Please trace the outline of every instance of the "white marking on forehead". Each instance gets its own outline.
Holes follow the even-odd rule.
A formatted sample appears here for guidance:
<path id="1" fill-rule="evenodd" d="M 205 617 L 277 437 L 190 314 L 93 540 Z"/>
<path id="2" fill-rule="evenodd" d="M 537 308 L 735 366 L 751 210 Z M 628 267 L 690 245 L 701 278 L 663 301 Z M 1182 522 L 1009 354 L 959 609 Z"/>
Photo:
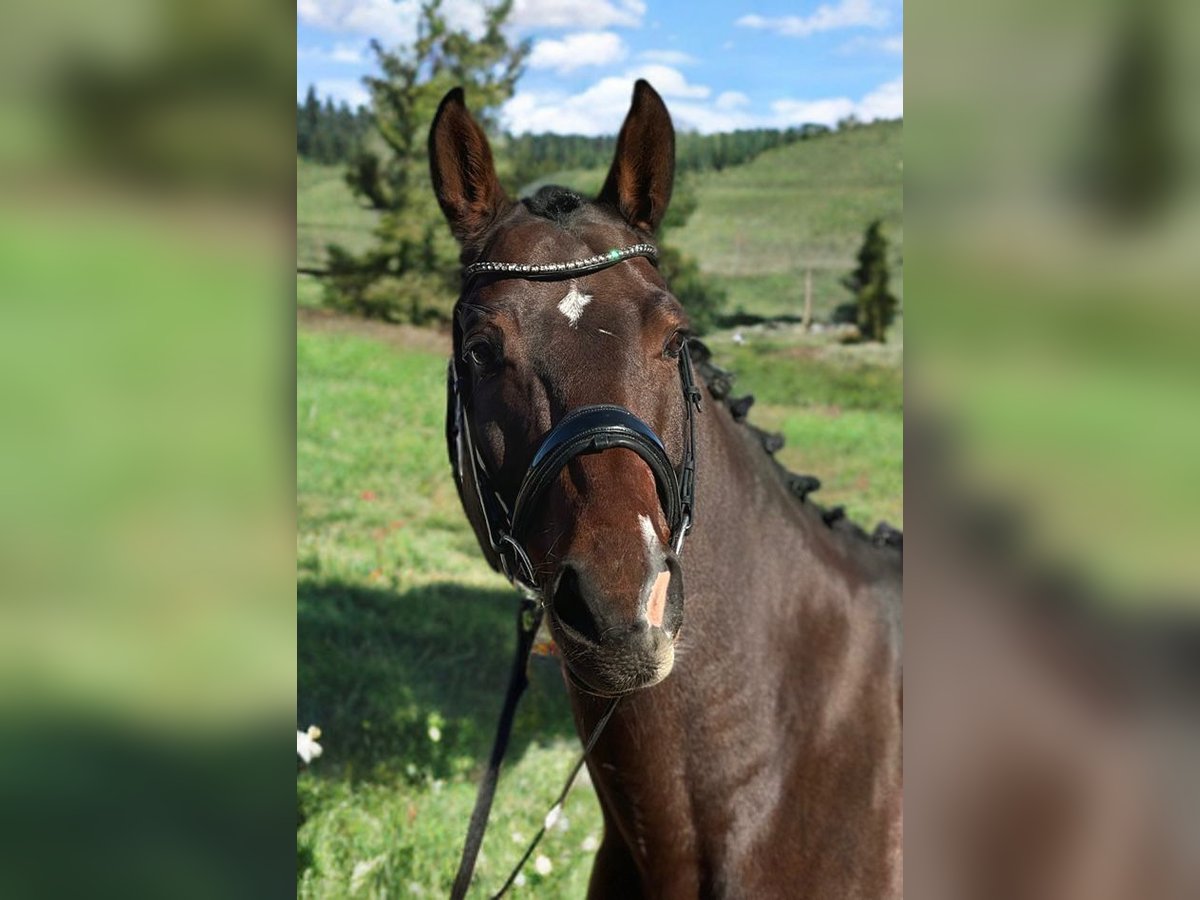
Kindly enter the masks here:
<path id="1" fill-rule="evenodd" d="M 574 283 L 572 283 L 570 290 L 557 306 L 558 310 L 568 319 L 571 327 L 575 327 L 582 314 L 584 307 L 592 301 L 592 296 L 579 292 Z"/>
<path id="2" fill-rule="evenodd" d="M 650 518 L 644 515 L 639 515 L 638 519 L 641 531 L 648 550 L 652 552 L 658 547 L 659 543 L 658 535 Z"/>

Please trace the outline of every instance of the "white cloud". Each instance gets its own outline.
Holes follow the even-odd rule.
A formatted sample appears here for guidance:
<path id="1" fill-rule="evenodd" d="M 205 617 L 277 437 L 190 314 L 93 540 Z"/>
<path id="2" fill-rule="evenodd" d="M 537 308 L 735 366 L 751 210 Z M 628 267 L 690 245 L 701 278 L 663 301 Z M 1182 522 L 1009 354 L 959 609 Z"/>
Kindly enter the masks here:
<path id="1" fill-rule="evenodd" d="M 875 38 L 860 35 L 848 41 L 839 48 L 838 52 L 844 54 L 852 54 L 866 52 L 884 53 L 891 55 L 903 55 L 903 38 L 902 33 L 890 36 Z"/>
<path id="2" fill-rule="evenodd" d="M 629 109 L 634 81 L 639 77 L 648 79 L 667 101 L 673 112 L 682 104 L 673 101 L 705 99 L 711 94 L 711 88 L 689 84 L 684 76 L 676 70 L 660 65 L 647 65 L 632 69 L 620 76 L 609 76 L 601 79 L 581 93 L 570 95 L 559 92 L 521 91 L 505 104 L 502 114 L 506 126 L 515 133 L 542 132 L 595 135 L 616 133 Z"/>
<path id="3" fill-rule="evenodd" d="M 642 78 L 646 80 L 665 98 L 682 98 L 703 99 L 711 95 L 711 89 L 706 86 L 689 84 L 685 76 L 675 68 L 659 64 L 648 64 L 636 68 L 626 73 L 626 77 L 631 79 Z"/>
<path id="4" fill-rule="evenodd" d="M 300 22 L 334 33 L 354 34 L 377 39 L 386 45 L 411 43 L 416 38 L 416 29 L 420 14 L 420 0 L 297 0 L 297 15 Z M 477 34 L 482 32 L 484 19 L 482 5 L 471 0 L 448 0 L 441 10 L 451 27 Z"/>
<path id="5" fill-rule="evenodd" d="M 361 65 L 367 61 L 362 47 L 346 43 L 337 43 L 331 48 L 316 47 L 298 48 L 296 58 L 336 64 Z"/>
<path id="6" fill-rule="evenodd" d="M 777 123 L 781 127 L 811 123 L 827 125 L 831 126 L 850 115 L 855 113 L 856 105 L 854 101 L 846 97 L 811 100 L 781 99 L 770 104 Z"/>
<path id="7" fill-rule="evenodd" d="M 581 93 L 521 91 L 503 106 L 502 116 L 505 126 L 514 133 L 539 132 L 594 135 L 616 134 L 629 109 L 633 80 L 644 76 L 664 96 L 677 129 L 712 133 L 759 127 L 781 128 L 809 123 L 833 126 L 851 114 L 863 122 L 903 116 L 903 80 L 901 76 L 874 89 L 858 101 L 848 97 L 808 99 L 785 98 L 772 102 L 769 113 L 754 114 L 750 98 L 737 91 L 725 91 L 714 98 L 710 87 L 689 83 L 681 73 L 666 66 L 650 65 L 632 69 L 619 76 L 604 77 Z"/>
<path id="8" fill-rule="evenodd" d="M 730 110 L 749 105 L 751 100 L 743 93 L 735 91 L 727 91 L 722 93 L 716 98 L 715 103 L 716 108 L 722 110 Z"/>
<path id="9" fill-rule="evenodd" d="M 892 119 L 901 117 L 903 113 L 903 76 L 884 84 L 864 97 L 860 102 L 856 114 L 861 120 L 866 121 L 877 119 Z"/>
<path id="10" fill-rule="evenodd" d="M 690 65 L 697 62 L 696 58 L 682 51 L 666 49 L 653 49 L 643 51 L 638 54 L 638 58 L 647 62 L 676 66 Z"/>
<path id="11" fill-rule="evenodd" d="M 903 117 L 903 77 L 901 76 L 876 88 L 857 102 L 845 97 L 821 99 L 812 101 L 786 99 L 775 101 L 772 105 L 777 128 L 812 123 L 834 126 L 840 120 L 852 115 L 861 121 L 866 122 L 882 119 L 893 119 Z"/>
<path id="12" fill-rule="evenodd" d="M 737 26 L 772 31 L 785 36 L 804 37 L 821 32 L 854 27 L 882 27 L 888 20 L 887 11 L 874 5 L 872 0 L 841 0 L 836 5 L 822 4 L 810 16 L 794 16 L 766 17 L 755 14 L 746 15 L 736 21 Z"/>
<path id="13" fill-rule="evenodd" d="M 318 79 L 313 82 L 317 95 L 322 101 L 328 96 L 333 98 L 336 104 L 345 101 L 352 109 L 362 105 L 367 105 L 369 101 L 369 93 L 361 81 L 352 78 L 342 79 Z M 298 83 L 297 88 L 298 100 L 302 100 L 307 90 L 307 84 L 302 88 Z"/>
<path id="14" fill-rule="evenodd" d="M 601 29 L 611 27 L 640 27 L 646 11 L 645 0 L 515 0 L 509 23 L 515 27 L 529 29 L 566 28 Z"/>
<path id="15" fill-rule="evenodd" d="M 624 44 L 618 35 L 612 32 L 582 32 L 567 35 L 561 40 L 540 40 L 533 46 L 528 62 L 531 69 L 551 69 L 559 73 L 566 73 L 585 66 L 606 65 L 620 61 L 628 54 Z"/>

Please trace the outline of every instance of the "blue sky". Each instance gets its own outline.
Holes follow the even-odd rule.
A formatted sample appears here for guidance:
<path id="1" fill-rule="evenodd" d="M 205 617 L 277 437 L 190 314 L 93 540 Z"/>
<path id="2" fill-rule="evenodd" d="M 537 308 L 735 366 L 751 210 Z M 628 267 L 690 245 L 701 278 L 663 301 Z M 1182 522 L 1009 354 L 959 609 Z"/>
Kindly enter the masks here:
<path id="1" fill-rule="evenodd" d="M 799 3 L 770 0 L 705 4 L 683 0 L 517 0 L 509 23 L 515 37 L 530 37 L 534 47 L 516 94 L 503 109 L 502 122 L 514 132 L 615 133 L 627 111 L 633 80 L 645 76 L 666 99 L 677 128 L 713 132 L 745 127 L 779 127 L 814 122 L 832 125 L 850 113 L 864 120 L 902 116 L 902 0 L 808 0 Z M 360 78 L 373 70 L 367 41 L 376 37 L 386 44 L 404 44 L 413 38 L 420 0 L 298 0 L 297 96 L 315 83 L 319 93 L 356 104 L 367 99 Z M 479 0 L 446 0 L 443 9 L 452 24 L 474 30 L 480 21 Z"/>

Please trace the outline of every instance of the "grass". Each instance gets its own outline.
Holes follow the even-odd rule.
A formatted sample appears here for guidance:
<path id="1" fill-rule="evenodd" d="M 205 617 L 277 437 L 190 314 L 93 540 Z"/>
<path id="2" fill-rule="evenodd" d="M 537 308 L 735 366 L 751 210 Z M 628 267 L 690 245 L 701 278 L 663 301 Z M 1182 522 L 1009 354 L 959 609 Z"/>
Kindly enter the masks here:
<path id="1" fill-rule="evenodd" d="M 358 335 L 301 330 L 298 345 L 298 703 L 301 726 L 320 724 L 325 754 L 299 777 L 299 872 L 301 896 L 447 894 L 473 799 L 475 769 L 486 754 L 510 659 L 514 602 L 510 587 L 486 567 L 459 507 L 446 460 L 442 429 L 445 360 L 443 354 L 403 349 Z M 513 835 L 531 836 L 572 762 L 578 744 L 555 664 L 540 659 L 518 721 L 479 871 L 480 883 L 496 888 L 524 848 Z M 574 791 L 565 811 L 566 829 L 555 829 L 542 844 L 554 867 L 549 876 L 526 875 L 540 893 L 579 897 L 586 889 L 590 855 L 581 848 L 600 835 L 598 806 L 585 786 Z"/>
<path id="2" fill-rule="evenodd" d="M 372 244 L 372 231 L 378 219 L 378 213 L 363 207 L 356 201 L 344 179 L 344 167 L 317 164 L 304 159 L 297 159 L 297 262 L 301 267 L 319 268 L 324 264 L 327 244 L 337 242 L 358 253 L 366 249 Z"/>
<path id="3" fill-rule="evenodd" d="M 444 896 L 448 891 L 508 672 L 515 598 L 510 588 L 486 567 L 463 515 L 448 469 L 443 436 L 445 357 L 425 340 L 406 345 L 381 326 L 329 328 L 302 320 L 297 346 L 299 725 L 320 724 L 325 754 L 299 776 L 298 882 L 302 897 L 411 895 Z M 823 502 L 843 502 L 866 523 L 882 517 L 899 524 L 901 411 L 897 352 L 823 346 L 815 337 L 798 341 L 754 332 L 742 346 L 720 336 L 712 342 L 720 362 L 741 370 L 737 389 L 755 391 L 761 399 L 751 420 L 787 433 L 786 463 L 824 478 Z M 543 816 L 579 750 L 557 664 L 539 658 L 521 710 L 479 867 L 481 889 L 497 888 Z M 527 870 L 527 889 L 539 896 L 583 896 L 600 827 L 599 809 L 589 785 L 576 786 L 565 809 L 565 827 L 553 830 L 540 849 L 553 864 L 548 876 Z"/>
<path id="4" fill-rule="evenodd" d="M 725 335 L 708 341 L 719 364 L 736 372 L 734 394 L 754 394 L 756 401 L 749 419 L 760 427 L 783 433 L 787 442 L 777 457 L 787 468 L 819 477 L 823 486 L 814 498 L 824 505 L 845 505 L 848 515 L 869 529 L 879 518 L 899 527 L 903 522 L 902 494 L 903 482 L 903 390 L 899 347 L 846 347 L 822 343 L 819 337 L 804 335 L 797 330 L 785 338 L 751 333 L 742 344 L 735 344 Z"/>
<path id="5" fill-rule="evenodd" d="M 838 280 L 851 269 L 866 226 L 874 218 L 883 218 L 885 233 L 892 243 L 893 291 L 902 298 L 902 124 L 883 122 L 802 142 L 765 152 L 750 163 L 694 179 L 699 208 L 674 238 L 683 250 L 699 259 L 704 273 L 714 276 L 729 292 L 729 309 L 767 315 L 788 312 L 799 316 L 803 306 L 802 280 L 805 269 L 813 271 L 814 312 L 821 317 L 850 297 Z"/>

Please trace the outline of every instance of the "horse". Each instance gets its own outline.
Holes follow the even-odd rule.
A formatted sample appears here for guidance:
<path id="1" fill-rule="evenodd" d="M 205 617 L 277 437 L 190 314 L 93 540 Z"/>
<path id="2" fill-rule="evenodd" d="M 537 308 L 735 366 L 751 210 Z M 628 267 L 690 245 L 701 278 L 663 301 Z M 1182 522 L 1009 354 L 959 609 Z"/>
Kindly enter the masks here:
<path id="1" fill-rule="evenodd" d="M 448 427 L 464 510 L 488 562 L 540 599 L 559 654 L 577 730 L 586 740 L 606 712 L 613 716 L 586 758 L 605 824 L 587 890 L 590 898 L 877 898 L 901 896 L 902 834 L 900 592 L 903 562 L 895 531 L 877 530 L 875 537 L 793 491 L 786 473 L 763 448 L 762 434 L 738 419 L 708 376 L 715 371 L 689 333 L 688 316 L 655 266 L 654 234 L 667 211 L 674 179 L 674 127 L 658 92 L 639 80 L 606 179 L 595 200 L 553 185 L 517 201 L 502 188 L 487 138 L 456 88 L 442 99 L 428 141 L 434 192 L 460 248 L 465 277 L 453 316 L 452 397 Z M 694 366 L 706 377 L 690 385 Z"/>

